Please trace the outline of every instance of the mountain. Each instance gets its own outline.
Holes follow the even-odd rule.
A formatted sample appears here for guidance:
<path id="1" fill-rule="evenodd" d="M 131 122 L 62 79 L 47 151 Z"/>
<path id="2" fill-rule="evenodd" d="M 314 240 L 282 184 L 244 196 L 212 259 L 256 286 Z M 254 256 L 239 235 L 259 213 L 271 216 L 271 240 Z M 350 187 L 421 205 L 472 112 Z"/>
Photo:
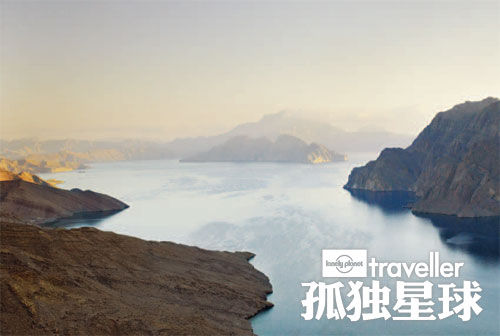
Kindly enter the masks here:
<path id="1" fill-rule="evenodd" d="M 315 143 L 309 144 L 296 137 L 288 135 L 279 135 L 274 142 L 265 137 L 253 138 L 246 136 L 236 136 L 231 138 L 222 144 L 214 147 L 208 151 L 181 160 L 181 162 L 285 162 L 308 163 L 314 164 L 345 160 L 345 156 L 333 152 L 329 150 L 324 146 Z"/>
<path id="2" fill-rule="evenodd" d="M 265 115 L 259 121 L 240 124 L 228 132 L 210 137 L 201 137 L 177 139 L 168 144 L 169 149 L 178 157 L 187 157 L 210 150 L 211 148 L 221 144 L 230 139 L 237 136 L 245 136 L 253 138 L 265 137 L 271 140 L 275 140 L 281 135 L 290 135 L 301 139 L 306 142 L 320 143 L 331 149 L 344 152 L 377 152 L 387 146 L 399 146 L 408 145 L 411 141 L 410 136 L 382 131 L 371 131 L 347 132 L 324 122 L 294 116 L 284 111 L 278 113 Z"/>
<path id="3" fill-rule="evenodd" d="M 53 187 L 46 182 L 36 176 L 24 173 L 18 175 L 3 171 L 0 186 L 0 219 L 7 220 L 5 219 L 27 222 L 33 224 L 43 224 L 53 222 L 62 219 L 77 217 L 100 216 L 113 213 L 128 208 L 128 205 L 110 196 L 94 192 L 89 190 L 83 191 L 79 189 L 66 190 Z"/>
<path id="4" fill-rule="evenodd" d="M 20 139 L 16 140 L 0 140 L 0 156 L 13 160 L 31 160 L 52 162 L 52 167 L 48 167 L 44 170 L 32 171 L 36 173 L 44 172 L 48 169 L 52 171 L 74 169 L 75 165 L 95 162 L 184 158 L 190 157 L 207 151 L 237 136 L 245 136 L 253 138 L 264 137 L 274 141 L 281 135 L 290 135 L 299 138 L 308 143 L 315 143 L 322 144 L 328 148 L 346 153 L 353 152 L 377 152 L 388 146 L 407 146 L 411 141 L 410 136 L 382 131 L 368 131 L 348 132 L 333 126 L 328 123 L 306 118 L 297 117 L 284 111 L 278 113 L 265 115 L 258 121 L 245 123 L 238 125 L 228 132 L 213 136 L 204 136 L 188 138 L 179 138 L 169 142 L 159 142 L 139 140 L 94 141 L 69 139 L 55 140 Z"/>
<path id="5" fill-rule="evenodd" d="M 14 172 L 26 171 L 32 173 L 61 172 L 88 168 L 88 163 L 99 162 L 108 162 L 132 160 L 172 159 L 173 155 L 165 143 L 160 143 L 138 140 L 104 141 L 70 140 L 51 140 L 41 141 L 33 139 L 10 140 L 12 141 L 1 140 L 0 163 L 0 168 Z"/>
<path id="6" fill-rule="evenodd" d="M 12 160 L 4 158 L 0 158 L 0 168 L 11 172 L 18 173 L 24 172 L 35 173 L 60 172 L 88 168 L 83 162 L 88 162 L 73 154 L 64 152 L 49 154 L 31 154 L 22 159 Z"/>
<path id="7" fill-rule="evenodd" d="M 272 288 L 267 277 L 252 266 L 248 261 L 254 254 L 246 252 L 226 252 L 210 251 L 169 242 L 154 242 L 89 228 L 67 230 L 43 228 L 37 226 L 0 222 L 2 236 L 0 289 L 1 301 L 0 328 L 5 335 L 198 335 L 253 335 L 249 318 L 273 305 L 265 300 Z"/>
<path id="8" fill-rule="evenodd" d="M 140 160 L 172 158 L 172 153 L 167 147 L 166 143 L 141 140 L 134 140 L 130 139 L 111 141 L 97 141 L 66 139 L 56 140 L 17 139 L 19 140 L 0 140 L 0 156 L 11 159 L 52 160 L 63 160 L 68 156 L 72 159 L 81 162 L 97 162 L 131 160 Z"/>
<path id="9" fill-rule="evenodd" d="M 27 172 L 14 173 L 0 168 L 0 182 L 7 181 L 21 180 L 32 183 L 41 185 L 50 186 L 54 186 L 49 182 L 51 181 L 46 181 L 37 176 Z"/>
<path id="10" fill-rule="evenodd" d="M 383 150 L 377 160 L 370 162 L 363 167 L 353 168 L 345 188 L 352 191 L 363 190 L 375 192 L 384 191 L 406 191 L 414 194 L 419 198 L 413 206 L 413 211 L 421 213 L 435 213 L 467 217 L 500 216 L 500 170 L 499 166 L 500 144 L 500 100 L 491 97 L 477 102 L 467 102 L 458 105 L 447 111 L 438 113 L 429 125 L 422 131 L 411 145 L 405 149 L 397 148 L 388 148 Z"/>

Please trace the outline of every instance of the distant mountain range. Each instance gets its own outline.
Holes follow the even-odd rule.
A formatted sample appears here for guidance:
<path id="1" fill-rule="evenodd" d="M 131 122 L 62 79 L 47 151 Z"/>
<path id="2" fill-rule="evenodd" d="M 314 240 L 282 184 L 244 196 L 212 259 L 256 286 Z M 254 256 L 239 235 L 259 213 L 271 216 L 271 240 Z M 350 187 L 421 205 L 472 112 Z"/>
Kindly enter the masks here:
<path id="1" fill-rule="evenodd" d="M 29 155 L 23 159 L 11 160 L 3 158 L 0 158 L 0 169 L 2 169 L 17 174 L 22 172 L 37 173 L 59 172 L 75 170 L 76 169 L 84 169 L 88 167 L 82 162 L 88 162 L 88 160 L 83 160 L 80 156 L 64 152 L 58 152 L 60 153 L 46 154 L 35 154 Z"/>
<path id="2" fill-rule="evenodd" d="M 500 216 L 500 101 L 495 98 L 488 98 L 481 101 L 460 104 L 447 111 L 438 113 L 429 125 L 422 131 L 411 145 L 405 149 L 399 148 L 388 148 L 383 150 L 377 160 L 370 162 L 366 165 L 352 170 L 345 188 L 354 192 L 361 190 L 372 192 L 411 192 L 419 198 L 412 208 L 415 212 L 454 215 L 465 217 Z"/>
<path id="3" fill-rule="evenodd" d="M 265 137 L 273 141 L 282 134 L 294 136 L 308 143 L 316 143 L 321 144 L 332 150 L 343 153 L 360 152 L 377 152 L 388 146 L 408 146 L 413 138 L 409 135 L 405 135 L 382 131 L 370 131 L 348 132 L 324 122 L 294 116 L 286 112 L 280 112 L 263 116 L 259 121 L 240 124 L 228 132 L 219 135 L 206 137 L 181 138 L 168 143 L 168 148 L 178 157 L 188 157 L 208 150 L 236 136 L 245 136 L 255 138 Z"/>
<path id="4" fill-rule="evenodd" d="M 279 135 L 274 142 L 265 137 L 252 138 L 248 136 L 235 136 L 205 152 L 196 154 L 180 161 L 183 162 L 290 162 L 316 164 L 337 161 L 345 161 L 346 156 L 331 151 L 322 145 L 314 143 L 308 144 L 302 140 L 296 137 L 288 135 Z"/>
<path id="5" fill-rule="evenodd" d="M 58 167 L 63 170 L 74 169 L 79 165 L 91 162 L 103 162 L 108 161 L 189 158 L 212 149 L 235 137 L 244 136 L 251 138 L 266 138 L 270 141 L 274 141 L 281 135 L 289 135 L 299 138 L 305 142 L 321 144 L 330 150 L 343 153 L 358 152 L 372 152 L 379 151 L 387 146 L 406 146 L 412 141 L 410 136 L 381 131 L 373 131 L 347 132 L 326 123 L 305 118 L 296 117 L 284 112 L 266 115 L 256 122 L 240 124 L 228 132 L 219 135 L 189 138 L 181 138 L 168 142 L 159 142 L 139 140 L 105 141 L 97 141 L 66 139 L 60 140 L 46 140 L 42 141 L 34 139 L 0 140 L 0 157 L 12 159 L 27 159 L 39 162 L 45 161 L 54 163 L 49 171 L 57 171 Z M 61 161 L 73 161 L 70 165 L 66 165 Z M 58 159 L 60 164 L 55 163 Z"/>
<path id="6" fill-rule="evenodd" d="M 97 162 L 131 160 L 173 158 L 173 153 L 167 148 L 166 143 L 161 143 L 150 141 L 126 139 L 127 140 L 105 141 L 98 141 L 67 139 L 55 140 L 41 140 L 26 138 L 27 139 L 9 140 L 0 140 L 0 155 L 6 158 L 13 159 L 22 159 L 29 158 L 37 161 L 50 159 L 56 160 L 64 156 L 71 155 L 71 159 L 77 159 L 83 162 Z M 54 156 L 46 156 L 56 154 L 60 157 Z"/>

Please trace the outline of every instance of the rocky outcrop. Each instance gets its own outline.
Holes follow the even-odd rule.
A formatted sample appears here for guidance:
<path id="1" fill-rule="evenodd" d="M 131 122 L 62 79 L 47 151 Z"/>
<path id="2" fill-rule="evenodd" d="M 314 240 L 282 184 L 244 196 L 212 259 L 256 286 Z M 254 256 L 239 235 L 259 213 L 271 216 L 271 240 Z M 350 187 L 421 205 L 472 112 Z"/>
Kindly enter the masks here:
<path id="1" fill-rule="evenodd" d="M 369 162 L 366 166 L 353 169 L 345 188 L 350 190 L 385 191 L 407 191 L 415 194 L 419 199 L 413 206 L 414 212 L 447 214 L 465 217 L 500 216 L 500 177 L 499 170 L 500 136 L 500 102 L 495 98 L 488 98 L 478 102 L 468 102 L 455 106 L 449 111 L 438 113 L 429 125 L 420 133 L 411 146 L 405 149 L 391 148 L 383 150 L 377 160 Z"/>
<path id="2" fill-rule="evenodd" d="M 52 184 L 47 181 L 44 180 L 37 176 L 30 173 L 24 171 L 16 174 L 12 172 L 1 169 L 0 170 L 0 182 L 9 181 L 21 180 L 32 183 L 42 185 L 48 186 L 52 186 Z"/>
<path id="3" fill-rule="evenodd" d="M 0 219 L 5 218 L 15 218 L 21 221 L 38 224 L 44 224 L 67 218 L 78 217 L 95 216 L 109 214 L 125 209 L 128 205 L 110 196 L 94 192 L 89 190 L 83 191 L 79 189 L 65 190 L 52 187 L 42 180 L 37 177 L 33 177 L 35 183 L 26 181 L 18 176 L 16 174 L 13 179 L 0 181 Z M 42 181 L 37 183 L 38 179 Z"/>
<path id="4" fill-rule="evenodd" d="M 75 155 L 68 153 L 58 153 L 52 154 L 41 155 L 43 154 L 30 155 L 22 159 L 11 160 L 4 158 L 0 158 L 0 169 L 6 170 L 15 173 L 27 172 L 32 173 L 40 173 L 57 172 L 70 171 L 78 169 L 84 169 L 88 168 L 83 162 L 83 160 Z"/>
<path id="5" fill-rule="evenodd" d="M 104 162 L 128 160 L 137 160 L 160 159 L 172 158 L 172 153 L 167 143 L 138 140 L 104 141 L 72 140 L 73 139 L 59 140 L 46 140 L 42 141 L 35 139 L 21 139 L 17 140 L 0 140 L 0 156 L 13 160 L 17 160 L 21 170 L 37 173 L 51 171 L 55 172 L 65 170 L 80 169 L 80 165 L 92 162 Z M 40 169 L 32 172 L 30 168 Z M 4 163 L 0 160 L 0 169 Z M 3 169 L 14 170 L 4 166 Z"/>
<path id="6" fill-rule="evenodd" d="M 46 335 L 50 334 L 81 335 L 253 335 L 249 318 L 272 305 L 265 298 L 272 290 L 268 278 L 247 262 L 254 255 L 246 252 L 217 252 L 166 242 L 152 242 L 90 228 L 71 229 L 44 229 L 30 225 L 1 223 L 1 310 L 0 319 L 2 335 Z"/>
<path id="7" fill-rule="evenodd" d="M 234 137 L 206 152 L 181 160 L 181 162 L 289 162 L 314 164 L 345 160 L 345 156 L 332 152 L 325 147 L 316 143 L 308 144 L 300 139 L 289 135 L 281 135 L 274 142 L 264 137 L 258 138 L 252 138 L 244 136 L 240 136 Z"/>

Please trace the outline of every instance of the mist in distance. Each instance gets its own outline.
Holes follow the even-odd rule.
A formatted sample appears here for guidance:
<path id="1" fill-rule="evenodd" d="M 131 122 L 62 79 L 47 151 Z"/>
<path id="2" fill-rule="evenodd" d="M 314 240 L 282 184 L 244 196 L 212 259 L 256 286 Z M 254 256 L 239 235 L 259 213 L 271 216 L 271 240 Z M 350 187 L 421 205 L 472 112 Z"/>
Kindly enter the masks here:
<path id="1" fill-rule="evenodd" d="M 497 96 L 500 91 L 500 42 L 499 2 L 335 2 L 301 3 L 265 2 L 178 2 L 172 1 L 138 2 L 34 2 L 2 1 L 1 6 L 1 139 L 36 137 L 42 139 L 67 138 L 90 139 L 144 138 L 166 141 L 181 137 L 204 136 L 222 134 L 243 123 L 259 121 L 264 115 L 285 111 L 304 118 L 321 121 L 348 131 L 385 130 L 395 133 L 415 135 L 438 113 L 466 100 L 480 100 L 488 96 Z"/>

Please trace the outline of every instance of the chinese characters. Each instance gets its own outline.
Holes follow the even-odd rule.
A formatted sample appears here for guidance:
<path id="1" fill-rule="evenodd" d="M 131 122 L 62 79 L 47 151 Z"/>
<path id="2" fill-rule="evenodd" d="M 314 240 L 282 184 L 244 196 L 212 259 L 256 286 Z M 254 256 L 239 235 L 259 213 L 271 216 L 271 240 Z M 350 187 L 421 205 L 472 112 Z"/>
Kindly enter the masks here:
<path id="1" fill-rule="evenodd" d="M 348 281 L 349 289 L 346 296 L 350 303 L 345 307 L 342 293 L 345 286 L 342 282 L 336 282 L 332 284 L 326 284 L 322 282 L 301 283 L 303 287 L 308 287 L 305 299 L 301 301 L 306 311 L 300 315 L 306 320 L 321 319 L 325 314 L 327 319 L 342 319 L 347 318 L 352 321 L 380 319 L 409 320 L 426 320 L 445 319 L 455 314 L 463 321 L 469 321 L 473 313 L 478 316 L 482 310 L 478 303 L 481 297 L 480 293 L 482 290 L 477 281 L 463 281 L 463 287 L 458 287 L 454 284 L 438 284 L 436 290 L 439 294 L 438 301 L 442 302 L 440 311 L 435 311 L 433 294 L 434 284 L 428 281 L 414 282 L 396 281 L 396 304 L 390 304 L 391 289 L 385 286 L 381 286 L 379 280 L 372 280 L 369 286 L 360 281 Z"/>

